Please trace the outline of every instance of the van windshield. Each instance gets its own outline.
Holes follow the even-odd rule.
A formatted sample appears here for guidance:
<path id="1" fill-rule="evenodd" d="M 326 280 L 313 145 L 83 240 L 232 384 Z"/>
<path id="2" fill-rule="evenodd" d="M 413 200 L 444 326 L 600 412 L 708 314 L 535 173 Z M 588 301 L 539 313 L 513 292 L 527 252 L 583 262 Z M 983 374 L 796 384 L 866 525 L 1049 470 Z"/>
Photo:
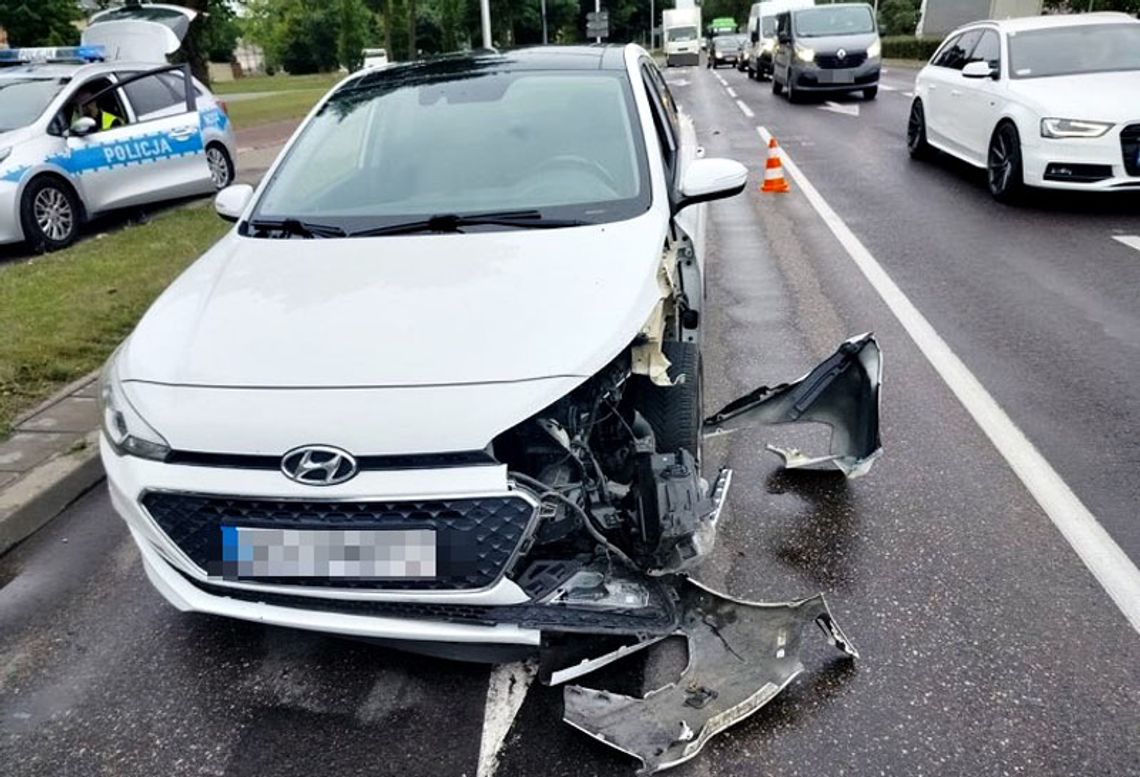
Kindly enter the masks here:
<path id="1" fill-rule="evenodd" d="M 682 27 L 671 28 L 667 30 L 668 40 L 677 42 L 695 40 L 697 37 L 697 28 L 694 26 Z"/>
<path id="2" fill-rule="evenodd" d="M 873 33 L 875 29 L 874 19 L 870 7 L 860 6 L 832 7 L 823 6 L 799 11 L 794 14 L 796 35 L 800 37 L 823 37 Z"/>
<path id="3" fill-rule="evenodd" d="M 436 216 L 529 211 L 539 220 L 602 223 L 631 218 L 648 210 L 651 197 L 644 152 L 628 79 L 617 71 L 481 71 L 475 67 L 458 70 L 444 61 L 433 73 L 431 64 L 374 71 L 337 89 L 305 126 L 269 182 L 257 208 L 256 220 L 310 220 L 349 231 L 371 230 Z"/>
<path id="4" fill-rule="evenodd" d="M 771 37 L 776 35 L 776 17 L 769 16 L 769 17 L 762 17 L 762 37 Z"/>

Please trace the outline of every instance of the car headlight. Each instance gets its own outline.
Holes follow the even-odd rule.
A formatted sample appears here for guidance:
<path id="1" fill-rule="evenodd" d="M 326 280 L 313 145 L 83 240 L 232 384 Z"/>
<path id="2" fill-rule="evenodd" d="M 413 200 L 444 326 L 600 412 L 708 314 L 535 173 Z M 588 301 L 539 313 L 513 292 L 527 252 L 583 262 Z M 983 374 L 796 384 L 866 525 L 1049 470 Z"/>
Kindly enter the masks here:
<path id="1" fill-rule="evenodd" d="M 10 155 L 11 151 L 11 147 L 0 147 L 0 162 L 2 162 Z"/>
<path id="2" fill-rule="evenodd" d="M 1041 136 L 1048 138 L 1094 138 L 1103 136 L 1113 127 L 1113 123 L 1055 118 L 1043 118 L 1041 122 Z"/>
<path id="3" fill-rule="evenodd" d="M 814 61 L 815 55 L 814 49 L 798 46 L 795 47 L 795 53 L 798 60 L 809 63 Z"/>
<path id="4" fill-rule="evenodd" d="M 117 363 L 118 351 L 107 363 L 100 377 L 98 392 L 103 430 L 112 448 L 120 455 L 127 454 L 151 460 L 164 460 L 170 451 L 170 445 L 139 414 L 130 403 L 125 394 L 118 376 Z"/>
<path id="5" fill-rule="evenodd" d="M 870 58 L 878 58 L 881 53 L 881 41 L 877 39 L 867 48 L 867 56 Z"/>

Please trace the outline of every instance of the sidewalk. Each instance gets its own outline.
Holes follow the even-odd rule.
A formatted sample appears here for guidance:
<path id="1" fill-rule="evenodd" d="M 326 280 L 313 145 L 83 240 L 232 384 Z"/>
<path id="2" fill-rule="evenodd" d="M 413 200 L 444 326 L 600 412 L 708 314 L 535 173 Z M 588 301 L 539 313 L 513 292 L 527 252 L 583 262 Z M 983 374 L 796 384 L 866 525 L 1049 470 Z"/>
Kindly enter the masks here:
<path id="1" fill-rule="evenodd" d="M 37 407 L 17 419 L 8 438 L 0 441 L 0 554 L 33 533 L 57 515 L 73 501 L 102 480 L 103 474 L 98 455 L 99 416 L 96 371 L 68 385 Z M 237 181 L 256 185 L 276 157 L 298 122 L 286 121 L 251 128 L 237 133 L 239 150 Z"/>

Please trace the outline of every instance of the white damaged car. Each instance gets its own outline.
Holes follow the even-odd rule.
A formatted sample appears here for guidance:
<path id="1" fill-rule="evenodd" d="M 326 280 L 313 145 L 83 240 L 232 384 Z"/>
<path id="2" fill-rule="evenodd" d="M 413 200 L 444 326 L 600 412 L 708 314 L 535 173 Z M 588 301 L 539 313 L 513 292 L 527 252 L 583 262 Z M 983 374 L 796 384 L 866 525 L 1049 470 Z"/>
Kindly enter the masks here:
<path id="1" fill-rule="evenodd" d="M 648 706 L 618 716 L 631 730 L 610 730 L 617 695 L 567 688 L 567 721 L 635 755 L 653 770 L 693 757 L 710 735 L 757 708 L 757 688 L 786 685 L 802 668 L 796 654 L 802 625 L 819 623 L 834 644 L 852 653 L 821 598 L 761 607 L 714 594 L 684 577 L 710 551 L 731 472 L 702 472 L 701 435 L 746 423 L 821 422 L 833 425 L 831 451 L 818 457 L 782 450 L 789 467 L 830 467 L 841 477 L 863 474 L 878 453 L 879 350 L 870 335 L 854 337 L 800 381 L 757 390 L 704 420 L 701 401 L 705 201 L 738 194 L 748 171 L 735 161 L 701 157 L 693 130 L 646 51 L 629 46 L 537 49 L 468 55 L 365 71 L 338 84 L 303 123 L 257 191 L 238 184 L 218 194 L 217 210 L 237 225 L 163 294 L 107 365 L 101 386 L 104 424 L 101 451 L 113 504 L 129 526 L 153 585 L 179 609 L 372 639 L 457 658 L 491 659 L 542 648 L 561 656 L 545 677 L 561 683 L 607 661 L 680 631 L 694 642 L 692 672 L 710 662 L 732 678 L 685 709 L 693 737 L 684 740 Z M 626 641 L 618 652 L 590 656 L 588 634 Z M 716 652 L 735 640 L 749 661 L 721 661 Z"/>

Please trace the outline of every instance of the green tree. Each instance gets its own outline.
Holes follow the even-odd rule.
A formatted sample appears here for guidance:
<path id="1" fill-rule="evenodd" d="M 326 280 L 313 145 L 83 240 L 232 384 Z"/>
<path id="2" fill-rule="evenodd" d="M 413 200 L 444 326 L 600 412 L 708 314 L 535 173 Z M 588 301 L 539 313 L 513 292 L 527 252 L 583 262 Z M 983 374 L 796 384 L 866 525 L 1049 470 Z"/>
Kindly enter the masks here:
<path id="1" fill-rule="evenodd" d="M 76 0 L 0 0 L 0 26 L 6 30 L 10 45 L 15 47 L 56 46 L 74 45 L 79 42 L 80 34 L 74 23 L 83 17 Z"/>
<path id="2" fill-rule="evenodd" d="M 338 57 L 340 64 L 350 71 L 358 70 L 363 63 L 362 49 L 368 45 L 374 34 L 374 17 L 362 0 L 338 0 L 338 32 L 337 43 Z"/>
<path id="3" fill-rule="evenodd" d="M 913 35 L 917 24 L 920 6 L 920 0 L 882 0 L 879 5 L 878 19 L 881 35 Z"/>

